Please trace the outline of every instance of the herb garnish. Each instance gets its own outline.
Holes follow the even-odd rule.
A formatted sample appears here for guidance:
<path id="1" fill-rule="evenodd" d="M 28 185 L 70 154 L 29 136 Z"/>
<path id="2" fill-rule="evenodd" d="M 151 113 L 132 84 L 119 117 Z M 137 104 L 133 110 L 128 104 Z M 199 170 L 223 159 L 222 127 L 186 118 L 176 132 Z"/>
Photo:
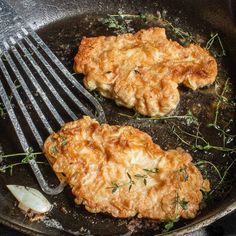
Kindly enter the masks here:
<path id="1" fill-rule="evenodd" d="M 125 18 L 130 17 L 136 17 L 136 15 L 123 14 L 120 10 L 118 13 L 119 14 L 108 14 L 106 18 L 102 19 L 102 21 L 100 21 L 110 29 L 113 29 L 118 34 L 122 33 L 133 32 L 133 29 L 129 26 L 130 20 L 125 19 Z"/>
<path id="2" fill-rule="evenodd" d="M 176 36 L 181 38 L 183 40 L 190 42 L 195 42 L 195 39 L 193 35 L 189 32 L 185 31 L 182 29 L 173 25 L 172 23 L 166 20 L 164 21 L 166 25 L 166 26 L 170 28 L 170 29 Z"/>
<path id="3" fill-rule="evenodd" d="M 112 190 L 112 193 L 114 193 L 123 185 L 118 185 L 117 183 L 113 182 L 111 183 L 112 187 L 111 186 Z"/>
<path id="4" fill-rule="evenodd" d="M 186 168 L 181 168 L 178 170 L 181 175 L 182 175 L 184 182 L 188 181 L 188 174 Z"/>
<path id="5" fill-rule="evenodd" d="M 225 147 L 227 140 L 228 139 L 232 140 L 236 135 L 230 134 L 229 133 L 230 129 L 228 129 L 229 125 L 234 121 L 231 119 L 229 120 L 223 128 L 222 129 L 218 123 L 218 119 L 220 111 L 221 104 L 223 103 L 227 103 L 228 101 L 228 100 L 225 96 L 229 88 L 229 78 L 227 78 L 227 79 L 222 90 L 221 94 L 217 94 L 217 101 L 215 113 L 214 120 L 212 123 L 208 123 L 207 126 L 208 128 L 212 127 L 219 131 L 219 136 L 223 138 L 222 140 L 223 142 L 223 147 Z"/>
<path id="6" fill-rule="evenodd" d="M 104 102 L 105 100 L 105 98 L 96 91 L 93 91 L 93 96 L 100 102 Z"/>
<path id="7" fill-rule="evenodd" d="M 196 134 L 192 133 L 190 133 L 185 131 L 181 128 L 174 124 L 173 124 L 171 128 L 172 131 L 180 141 L 184 144 L 188 146 L 193 150 L 197 150 L 204 151 L 211 150 L 211 149 L 220 151 L 225 152 L 236 152 L 236 147 L 230 148 L 222 146 L 218 146 L 212 145 L 205 139 L 199 131 L 198 130 Z M 178 132 L 178 130 L 183 134 L 189 137 L 195 138 L 195 144 L 193 144 L 190 142 L 185 140 Z M 199 142 L 200 141 L 203 143 L 199 144 Z"/>
<path id="8" fill-rule="evenodd" d="M 49 150 L 50 154 L 51 154 L 55 155 L 57 152 L 57 146 L 55 145 L 51 145 L 53 146 L 50 146 Z"/>
<path id="9" fill-rule="evenodd" d="M 127 171 L 127 175 L 129 179 L 129 184 L 128 182 L 129 187 L 129 191 L 130 191 L 133 185 L 134 184 L 135 184 L 131 177 L 129 173 Z"/>
<path id="10" fill-rule="evenodd" d="M 144 22 L 155 22 L 161 24 L 162 27 L 166 27 L 168 29 L 179 38 L 182 43 L 191 42 L 197 43 L 198 41 L 193 35 L 193 34 L 187 31 L 186 31 L 179 27 L 174 26 L 173 24 L 162 16 L 161 13 L 155 15 L 155 14 L 146 13 L 132 14 L 123 13 L 123 12 L 119 10 L 117 14 L 108 14 L 107 17 L 102 20 L 102 23 L 106 25 L 109 29 L 114 29 L 116 33 L 122 33 L 133 32 L 133 30 L 130 26 L 131 19 L 139 19 L 143 21 Z M 220 47 L 221 52 L 217 52 L 216 50 L 213 50 L 213 54 L 217 57 L 221 57 L 226 55 L 226 52 L 223 46 L 223 44 L 220 37 L 218 33 L 211 33 L 210 38 L 206 43 L 205 49 L 212 50 L 213 45 L 218 44 Z"/>
<path id="11" fill-rule="evenodd" d="M 153 15 L 155 14 L 146 13 L 132 14 L 122 13 L 124 12 L 120 11 L 119 10 L 117 14 L 108 14 L 106 18 L 104 18 L 101 22 L 107 26 L 109 28 L 115 30 L 115 33 L 122 33 L 133 32 L 133 28 L 130 27 L 131 18 L 132 19 L 139 19 L 143 21 L 144 22 L 151 22 L 155 21 L 156 23 L 160 23 L 160 20 L 163 25 L 164 26 L 170 29 L 176 36 L 181 38 L 182 40 L 190 42 L 194 41 L 195 43 L 195 39 L 193 35 L 189 32 L 185 31 L 179 27 L 175 27 L 172 23 L 167 20 L 163 18 L 163 20 L 161 14 Z"/>
<path id="12" fill-rule="evenodd" d="M 147 185 L 147 180 L 148 176 L 146 175 L 137 174 L 133 175 L 137 178 L 139 178 L 143 179 L 144 186 L 145 185 Z"/>
<path id="13" fill-rule="evenodd" d="M 188 201 L 187 201 L 184 199 L 180 200 L 179 200 L 178 204 L 182 207 L 183 210 L 187 210 L 188 208 Z"/>
<path id="14" fill-rule="evenodd" d="M 145 171 L 151 173 L 158 173 L 159 169 L 158 171 L 158 168 L 155 168 L 151 169 L 142 169 Z"/>
<path id="15" fill-rule="evenodd" d="M 214 56 L 219 57 L 226 56 L 226 52 L 224 48 L 222 43 L 221 38 L 220 38 L 218 33 L 212 34 L 214 33 L 211 33 L 210 38 L 207 42 L 205 48 L 206 46 L 206 49 L 210 50 L 215 43 L 215 42 L 219 42 L 218 43 L 220 47 L 221 51 L 220 53 L 216 51 L 213 51 Z"/>
<path id="16" fill-rule="evenodd" d="M 164 225 L 164 231 L 167 232 L 171 230 L 174 226 L 174 222 L 175 223 L 179 221 L 179 218 L 177 218 L 172 220 L 171 220 Z"/>
<path id="17" fill-rule="evenodd" d="M 60 144 L 61 146 L 65 146 L 68 142 L 67 138 L 64 136 L 60 138 L 62 139 L 61 140 Z"/>
<path id="18" fill-rule="evenodd" d="M 120 184 L 120 185 L 115 182 L 111 182 L 111 187 L 107 187 L 111 189 L 112 189 L 112 193 L 114 193 L 122 187 L 128 186 L 129 193 L 130 192 L 132 187 L 135 183 L 132 178 L 130 174 L 127 172 L 127 175 L 129 179 L 129 182 L 122 184 Z"/>
<path id="19" fill-rule="evenodd" d="M 218 123 L 220 111 L 221 106 L 226 105 L 228 104 L 228 100 L 225 96 L 228 91 L 229 87 L 229 79 L 227 79 L 224 84 L 221 92 L 219 95 L 216 90 L 217 97 L 217 101 L 215 113 L 214 117 L 213 122 L 207 124 L 206 127 L 209 128 L 213 128 L 218 131 L 218 136 L 222 138 L 222 146 L 217 146 L 212 144 L 208 141 L 206 139 L 201 133 L 200 130 L 202 124 L 196 124 L 195 129 L 192 129 L 192 133 L 186 131 L 181 128 L 175 124 L 172 123 L 172 127 L 171 127 L 173 134 L 175 134 L 178 139 L 184 144 L 188 146 L 193 150 L 198 150 L 202 151 L 211 150 L 217 150 L 223 152 L 236 152 L 236 147 L 227 147 L 226 144 L 230 143 L 236 136 L 235 134 L 228 133 L 230 132 L 230 128 L 229 127 L 233 121 L 231 118 L 228 122 L 227 120 L 222 128 Z M 193 138 L 194 140 L 194 145 L 191 141 L 187 141 L 184 137 Z"/>
<path id="20" fill-rule="evenodd" d="M 222 175 L 217 167 L 212 162 L 204 160 L 200 161 L 194 164 L 198 166 L 207 165 L 211 165 L 217 174 L 219 176 L 220 180 L 216 186 L 209 194 L 209 195 L 213 195 L 211 194 L 213 193 L 218 189 L 225 179 L 225 178 L 228 173 L 228 172 L 233 165 L 235 164 L 236 160 L 236 159 L 234 160 L 230 163 L 230 164 L 225 170 L 223 174 L 224 175 Z"/>
<path id="21" fill-rule="evenodd" d="M 137 120 L 170 120 L 175 119 L 184 120 L 187 126 L 190 126 L 192 124 L 198 124 L 198 120 L 193 114 L 191 111 L 192 110 L 188 110 L 186 114 L 184 115 L 169 116 L 157 117 L 144 117 L 140 115 L 137 113 L 136 112 L 133 116 L 122 113 L 118 113 L 118 115 L 130 118 Z"/>
<path id="22" fill-rule="evenodd" d="M 24 156 L 24 158 L 19 162 L 7 165 L 0 167 L 0 172 L 4 173 L 7 169 L 8 170 L 10 171 L 10 175 L 12 175 L 13 169 L 13 168 L 20 165 L 28 164 L 31 160 L 36 160 L 36 156 L 44 154 L 41 152 L 34 152 L 33 148 L 31 147 L 29 147 L 26 152 L 22 153 L 17 153 L 4 155 L 0 155 L 0 159 L 3 160 L 10 157 Z M 45 162 L 36 162 L 39 164 L 45 164 Z"/>

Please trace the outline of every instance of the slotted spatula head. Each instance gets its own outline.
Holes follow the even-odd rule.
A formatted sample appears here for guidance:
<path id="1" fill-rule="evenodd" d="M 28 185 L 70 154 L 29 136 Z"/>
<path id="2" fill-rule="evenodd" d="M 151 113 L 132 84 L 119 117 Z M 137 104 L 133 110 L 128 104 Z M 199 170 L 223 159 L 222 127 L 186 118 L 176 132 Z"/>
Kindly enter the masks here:
<path id="1" fill-rule="evenodd" d="M 25 152 L 29 151 L 29 142 L 34 138 L 41 149 L 43 144 L 42 125 L 47 135 L 53 132 L 56 123 L 61 127 L 65 122 L 65 117 L 70 120 L 74 120 L 78 118 L 78 112 L 95 118 L 102 123 L 106 122 L 104 111 L 99 103 L 71 74 L 58 59 L 42 40 L 14 11 L 6 2 L 0 0 L 0 17 L 1 21 L 0 28 L 0 69 L 4 79 L 0 79 L 0 96 L 18 137 L 22 147 Z M 29 162 L 36 177 L 43 191 L 48 194 L 59 194 L 63 189 L 65 185 L 61 184 L 55 188 L 51 188 L 45 179 L 36 161 L 32 159 Z M 9 94 L 14 98 L 20 114 L 16 112 L 16 108 L 12 106 L 11 100 Z M 31 131 L 32 136 L 27 135 L 25 131 L 27 127 Z M 26 102 L 25 98 L 30 102 L 30 106 Z M 17 91 L 20 86 L 21 92 Z M 37 116 L 37 121 L 35 118 L 35 113 Z M 82 95 L 83 101 L 80 100 Z M 33 109 L 34 119 L 32 116 Z"/>

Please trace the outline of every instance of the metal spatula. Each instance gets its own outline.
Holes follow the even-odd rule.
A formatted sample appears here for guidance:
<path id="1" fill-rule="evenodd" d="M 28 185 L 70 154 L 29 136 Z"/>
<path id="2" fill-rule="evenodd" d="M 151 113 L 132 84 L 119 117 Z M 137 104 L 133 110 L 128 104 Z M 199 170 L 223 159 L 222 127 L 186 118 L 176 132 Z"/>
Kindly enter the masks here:
<path id="1" fill-rule="evenodd" d="M 39 146 L 42 147 L 43 141 L 38 124 L 41 123 L 49 134 L 53 132 L 53 128 L 49 121 L 53 120 L 62 126 L 65 121 L 57 109 L 58 105 L 63 111 L 63 115 L 66 114 L 72 120 L 77 119 L 76 111 L 79 110 L 84 114 L 94 117 L 96 112 L 96 119 L 102 122 L 106 121 L 104 112 L 101 106 L 95 98 L 81 86 L 41 39 L 14 11 L 10 6 L 3 1 L 0 1 L 0 69 L 3 76 L 0 80 L 0 96 L 18 137 L 22 148 L 26 153 L 29 148 L 29 141 L 33 138 L 26 135 L 24 132 L 27 126 L 31 131 Z M 51 188 L 45 179 L 36 162 L 31 159 L 30 164 L 42 190 L 48 194 L 59 194 L 65 187 L 61 184 L 55 188 Z M 6 87 L 8 88 L 15 100 L 19 110 L 24 119 L 19 119 L 19 115 L 12 106 Z M 94 108 L 94 114 L 78 97 L 84 96 L 89 102 Z M 22 96 L 25 96 L 30 102 L 32 107 L 29 111 L 28 104 L 26 105 Z M 34 111 L 34 116 L 37 115 L 37 123 L 35 118 L 32 118 L 32 108 Z M 37 92 L 37 96 L 32 92 L 33 88 Z M 17 91 L 19 85 L 21 88 L 22 92 Z M 70 108 L 73 102 L 74 111 Z M 51 101 L 54 99 L 57 106 Z M 46 108 L 48 113 L 43 112 Z M 46 87 L 48 92 L 44 91 Z M 73 92 L 70 90 L 72 86 Z"/>

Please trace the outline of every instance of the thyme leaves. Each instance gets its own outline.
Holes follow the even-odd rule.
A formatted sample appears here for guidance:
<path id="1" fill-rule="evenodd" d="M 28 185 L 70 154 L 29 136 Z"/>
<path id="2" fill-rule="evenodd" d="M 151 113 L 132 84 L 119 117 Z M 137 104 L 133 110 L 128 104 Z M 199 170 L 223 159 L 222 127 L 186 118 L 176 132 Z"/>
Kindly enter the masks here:
<path id="1" fill-rule="evenodd" d="M 61 138 L 60 144 L 61 146 L 65 146 L 68 142 L 67 137 L 63 136 Z"/>
<path id="2" fill-rule="evenodd" d="M 165 26 L 169 28 L 172 32 L 174 34 L 184 42 L 188 42 L 188 43 L 192 42 L 196 42 L 196 40 L 192 33 L 189 32 L 182 29 L 182 28 L 174 26 L 172 23 L 166 20 L 164 20 L 165 24 Z"/>
<path id="3" fill-rule="evenodd" d="M 142 169 L 145 171 L 149 173 L 158 173 L 159 171 L 159 169 L 158 168 L 155 168 L 151 169 Z"/>
<path id="4" fill-rule="evenodd" d="M 34 151 L 32 147 L 29 147 L 26 152 L 25 157 L 20 161 L 25 164 L 26 164 L 30 162 L 31 160 L 35 160 L 38 154 L 36 153 L 34 153 Z M 41 152 L 40 154 L 42 154 Z"/>
<path id="5" fill-rule="evenodd" d="M 225 147 L 227 143 L 232 141 L 236 136 L 236 135 L 228 133 L 230 132 L 229 126 L 233 121 L 232 119 L 228 120 L 224 126 L 222 128 L 218 123 L 220 111 L 220 108 L 222 104 L 224 104 L 228 102 L 228 100 L 225 96 L 229 89 L 229 79 L 228 77 L 224 84 L 222 91 L 219 95 L 217 92 L 217 101 L 215 113 L 213 122 L 207 124 L 207 127 L 211 128 L 212 127 L 218 131 L 219 132 L 218 134 L 221 138 L 222 136 L 222 143 L 223 147 Z"/>
<path id="6" fill-rule="evenodd" d="M 135 186 L 135 182 L 130 173 L 127 172 L 128 181 L 127 182 L 119 183 L 113 181 L 111 182 L 111 186 L 109 187 L 108 188 L 112 190 L 112 194 L 113 193 L 117 192 L 120 188 L 128 186 L 128 191 L 130 192 L 133 186 L 134 184 Z M 147 180 L 149 176 L 147 175 L 149 174 L 138 174 L 140 173 L 132 175 L 134 178 L 143 180 L 143 183 L 146 187 L 147 185 Z M 143 169 L 145 172 L 153 174 L 158 173 L 158 168 L 155 168 L 151 169 Z"/>
<path id="7" fill-rule="evenodd" d="M 26 152 L 21 153 L 17 153 L 2 155 L 0 155 L 0 159 L 3 160 L 8 158 L 19 157 L 23 157 L 20 162 L 13 163 L 6 165 L 1 166 L 0 168 L 0 172 L 5 173 L 8 169 L 9 171 L 11 176 L 13 173 L 13 171 L 14 167 L 27 164 L 30 163 L 31 160 L 36 160 L 37 156 L 44 154 L 41 152 L 34 152 L 33 148 L 31 147 L 29 147 L 26 151 Z M 39 162 L 37 161 L 38 164 L 45 164 L 45 162 Z"/>
<path id="8" fill-rule="evenodd" d="M 136 174 L 134 175 L 136 178 L 143 179 L 143 182 L 146 187 L 147 183 L 147 180 L 148 176 L 146 175 Z"/>
<path id="9" fill-rule="evenodd" d="M 184 182 L 188 181 L 188 176 L 189 178 L 187 170 L 185 169 L 187 168 L 181 168 L 178 170 L 181 175 L 182 175 Z"/>
<path id="10" fill-rule="evenodd" d="M 181 207 L 183 210 L 187 210 L 188 208 L 188 200 L 187 202 L 184 198 L 180 200 L 179 199 L 178 203 Z"/>
<path id="11" fill-rule="evenodd" d="M 110 29 L 113 29 L 115 33 L 119 34 L 122 33 L 133 32 L 133 28 L 130 27 L 130 20 L 126 18 L 134 18 L 139 17 L 139 15 L 125 14 L 120 11 L 119 10 L 117 14 L 108 14 L 107 17 L 102 19 L 101 22 L 105 25 Z"/>
<path id="12" fill-rule="evenodd" d="M 135 19 L 141 20 L 142 22 L 147 23 L 153 23 L 163 27 L 167 28 L 182 41 L 185 43 L 186 42 L 196 42 L 195 38 L 192 33 L 186 31 L 179 27 L 174 26 L 171 22 L 165 19 L 159 11 L 157 14 L 145 13 L 136 13 L 132 14 L 128 13 L 125 13 L 121 11 L 117 11 L 119 12 L 115 14 L 108 14 L 106 18 L 102 19 L 101 22 L 109 28 L 114 30 L 114 32 L 118 34 L 121 33 L 133 32 L 134 30 L 130 25 L 131 21 Z"/>
<path id="13" fill-rule="evenodd" d="M 111 183 L 112 187 L 111 185 L 112 193 L 114 193 L 123 185 L 118 185 L 117 183 L 113 182 Z"/>
<path id="14" fill-rule="evenodd" d="M 146 13 L 135 13 L 131 14 L 122 12 L 123 11 L 119 11 L 115 14 L 108 14 L 106 18 L 102 19 L 101 22 L 109 28 L 114 30 L 114 32 L 118 34 L 122 33 L 133 32 L 134 30 L 130 24 L 134 19 L 138 19 L 145 23 L 151 23 L 163 27 L 167 28 L 171 33 L 177 37 L 181 43 L 186 44 L 193 42 L 201 44 L 206 40 L 199 40 L 197 34 L 196 36 L 180 27 L 176 26 L 165 18 L 164 14 L 157 12 L 156 14 Z M 212 52 L 215 57 L 221 57 L 226 56 L 226 50 L 225 50 L 221 39 L 218 33 L 211 33 L 209 38 L 205 45 L 205 49 L 213 51 Z M 214 46 L 218 46 L 217 50 Z"/>
<path id="15" fill-rule="evenodd" d="M 130 174 L 128 172 L 125 174 L 127 174 L 129 181 L 122 184 L 119 184 L 115 182 L 111 182 L 111 186 L 107 188 L 112 189 L 112 193 L 115 193 L 116 192 L 122 187 L 128 186 L 129 193 L 130 192 L 132 187 L 135 183 L 132 178 Z"/>
<path id="16" fill-rule="evenodd" d="M 56 154 L 58 150 L 57 151 L 57 146 L 55 145 L 51 145 L 53 146 L 50 146 L 49 150 L 50 154 L 55 155 Z"/>
<path id="17" fill-rule="evenodd" d="M 164 232 L 168 232 L 169 231 L 173 228 L 175 223 L 179 221 L 179 218 L 178 218 L 171 220 L 164 225 Z"/>

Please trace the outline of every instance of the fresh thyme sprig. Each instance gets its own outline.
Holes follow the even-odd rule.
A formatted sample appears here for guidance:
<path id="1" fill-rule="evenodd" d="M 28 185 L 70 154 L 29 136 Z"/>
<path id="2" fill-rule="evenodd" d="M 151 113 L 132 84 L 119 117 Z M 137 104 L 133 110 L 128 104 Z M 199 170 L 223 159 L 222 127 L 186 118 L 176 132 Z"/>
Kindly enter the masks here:
<path id="1" fill-rule="evenodd" d="M 32 148 L 33 147 L 29 147 L 27 151 L 25 152 L 20 153 L 6 154 L 7 155 L 0 154 L 0 158 L 3 159 L 11 157 L 24 156 L 26 157 L 23 159 L 27 158 L 28 160 L 36 158 L 36 156 L 41 155 L 44 153 L 42 152 L 34 152 Z"/>
<path id="2" fill-rule="evenodd" d="M 188 146 L 193 150 L 202 150 L 200 151 L 207 150 L 211 150 L 211 149 L 220 151 L 225 152 L 230 152 L 235 153 L 236 151 L 236 147 L 231 148 L 219 146 L 211 145 L 203 136 L 199 136 L 199 131 L 197 134 L 193 134 L 185 131 L 176 125 L 174 123 L 171 128 L 172 131 L 175 136 L 184 144 Z M 187 141 L 182 137 L 180 135 L 177 131 L 178 130 L 183 134 L 187 135 L 187 136 L 195 138 L 195 144 L 191 143 L 192 142 Z M 199 140 L 202 141 L 202 144 L 198 144 Z"/>
<path id="3" fill-rule="evenodd" d="M 198 161 L 198 162 L 194 164 L 197 166 L 205 165 L 209 165 L 213 167 L 220 179 L 222 179 L 222 176 L 219 170 L 216 166 L 216 164 L 215 166 L 212 162 L 205 160 L 200 160 L 202 161 Z"/>
<path id="4" fill-rule="evenodd" d="M 26 152 L 21 153 L 17 153 L 4 155 L 0 155 L 0 159 L 3 160 L 7 158 L 14 157 L 22 156 L 23 157 L 20 162 L 14 163 L 0 167 L 0 172 L 5 173 L 7 169 L 8 171 L 9 169 L 10 173 L 11 176 L 13 172 L 13 168 L 17 166 L 27 164 L 32 160 L 36 160 L 36 156 L 44 154 L 41 152 L 34 152 L 33 148 L 31 147 L 29 147 Z M 36 162 L 39 164 L 45 164 L 45 162 Z"/>
<path id="5" fill-rule="evenodd" d="M 165 23 L 167 27 L 169 27 L 172 32 L 178 37 L 180 37 L 180 39 L 185 40 L 189 42 L 196 42 L 195 38 L 192 33 L 185 31 L 182 29 L 173 25 L 172 23 L 166 20 L 164 20 Z"/>
<path id="6" fill-rule="evenodd" d="M 230 164 L 225 170 L 223 174 L 221 174 L 219 170 L 216 166 L 216 165 L 209 161 L 203 160 L 196 163 L 194 164 L 197 166 L 205 165 L 209 165 L 213 167 L 213 168 L 217 174 L 220 180 L 216 186 L 208 195 L 211 195 L 218 189 L 225 179 L 225 178 L 227 175 L 231 167 L 235 164 L 236 160 L 236 159 L 234 160 L 233 160 Z"/>
<path id="7" fill-rule="evenodd" d="M 195 117 L 191 111 L 192 110 L 188 110 L 186 114 L 184 115 L 169 116 L 157 117 L 143 117 L 136 113 L 132 116 L 127 114 L 122 113 L 118 113 L 118 115 L 125 117 L 131 118 L 139 121 L 144 120 L 171 120 L 173 119 L 184 120 L 188 127 L 189 126 L 192 124 L 198 124 L 198 120 L 197 117 Z"/>
<path id="8" fill-rule="evenodd" d="M 187 210 L 188 208 L 188 201 L 184 199 L 186 198 L 180 199 L 179 193 L 180 189 L 180 175 L 186 174 L 186 175 L 187 177 L 184 177 L 184 181 L 186 181 L 188 180 L 188 175 L 186 169 L 187 168 L 180 168 L 180 169 L 175 171 L 177 175 L 178 185 L 177 192 L 176 190 L 176 195 L 174 199 L 175 211 L 176 217 L 168 222 L 164 225 L 164 232 L 168 232 L 169 231 L 173 228 L 175 223 L 179 221 L 179 212 L 178 214 L 179 205 L 183 210 Z M 186 173 L 185 172 L 186 170 Z"/>
<path id="9" fill-rule="evenodd" d="M 129 193 L 130 192 L 132 187 L 135 183 L 132 178 L 130 174 L 127 172 L 127 177 L 128 175 L 129 181 L 127 182 L 122 184 L 118 184 L 115 182 L 111 182 L 111 186 L 107 188 L 112 189 L 112 193 L 118 192 L 116 191 L 118 190 L 122 187 L 128 186 Z"/>
<path id="10" fill-rule="evenodd" d="M 222 103 L 227 103 L 228 99 L 225 96 L 226 92 L 227 93 L 229 85 L 229 79 L 228 77 L 224 84 L 221 94 L 217 94 L 217 100 L 219 101 L 217 101 L 215 113 L 214 120 L 212 123 L 207 124 L 207 127 L 212 127 L 216 129 L 219 133 L 219 136 L 222 137 L 223 145 L 225 148 L 227 140 L 232 141 L 232 139 L 236 137 L 236 135 L 232 134 L 229 134 L 230 129 L 228 128 L 229 126 L 233 121 L 232 119 L 229 120 L 223 128 L 222 129 L 218 123 L 218 121 L 220 110 L 220 106 L 221 108 Z M 217 93 L 217 89 L 216 92 Z"/>
<path id="11" fill-rule="evenodd" d="M 221 185 L 225 179 L 225 178 L 227 175 L 232 166 L 235 164 L 236 160 L 236 159 L 234 159 L 224 172 L 220 181 L 217 185 L 209 194 L 210 195 L 212 195 Z"/>
<path id="12" fill-rule="evenodd" d="M 136 17 L 136 15 L 127 14 L 123 14 L 120 10 L 117 14 L 108 14 L 106 18 L 102 19 L 102 21 L 100 21 L 110 29 L 114 29 L 117 34 L 131 32 L 134 30 L 130 27 L 129 22 L 130 24 L 130 20 L 124 19 L 127 18 L 133 17 L 132 18 Z"/>
<path id="13" fill-rule="evenodd" d="M 122 33 L 131 32 L 134 30 L 129 26 L 130 20 L 128 19 L 139 19 L 143 21 L 144 22 L 152 22 L 154 21 L 158 23 L 160 21 L 165 24 L 163 25 L 170 29 L 171 32 L 181 39 L 185 41 L 191 42 L 195 42 L 196 41 L 193 35 L 189 32 L 185 31 L 179 27 L 174 26 L 172 23 L 167 20 L 163 18 L 163 20 L 161 14 L 157 15 L 146 13 L 133 14 L 123 13 L 123 12 L 119 10 L 117 14 L 110 14 L 105 18 L 101 22 L 106 25 L 108 28 L 116 30 L 117 33 Z"/>
<path id="14" fill-rule="evenodd" d="M 181 183 L 180 177 L 184 174 L 184 182 L 186 182 L 188 179 L 188 174 L 186 170 L 186 168 L 180 168 L 179 170 L 175 171 L 177 174 L 178 187 L 176 193 L 175 200 L 174 198 L 175 209 L 175 213 L 178 217 L 179 213 L 179 205 L 183 210 L 187 210 L 188 208 L 188 201 L 187 201 L 183 198 L 184 199 L 180 199 L 180 195 L 179 194 L 181 186 L 180 187 Z M 185 177 L 186 174 L 187 177 Z"/>
<path id="15" fill-rule="evenodd" d="M 217 57 L 219 57 L 226 56 L 226 52 L 224 48 L 220 37 L 218 33 L 213 34 L 212 32 L 210 36 L 210 38 L 207 42 L 205 48 L 209 50 L 211 49 L 216 42 L 219 44 L 221 52 L 220 53 L 216 51 L 213 51 L 213 54 Z"/>

